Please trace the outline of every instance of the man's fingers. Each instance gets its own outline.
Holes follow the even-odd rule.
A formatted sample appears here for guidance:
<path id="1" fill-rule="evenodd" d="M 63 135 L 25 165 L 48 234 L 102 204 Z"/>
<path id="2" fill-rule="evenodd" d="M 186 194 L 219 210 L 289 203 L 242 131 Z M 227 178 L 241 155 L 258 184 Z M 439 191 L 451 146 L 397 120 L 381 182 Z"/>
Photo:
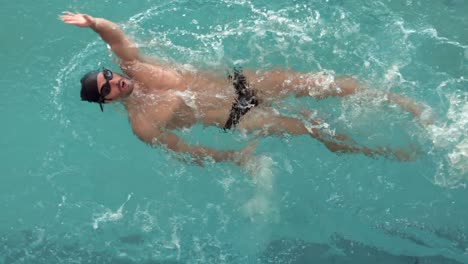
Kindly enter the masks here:
<path id="1" fill-rule="evenodd" d="M 70 23 L 74 22 L 76 21 L 72 18 L 67 17 L 63 17 L 61 18 L 63 22 Z"/>
<path id="2" fill-rule="evenodd" d="M 64 11 L 60 17 L 64 18 L 66 17 L 71 18 L 75 17 L 82 16 L 82 14 L 74 13 L 68 11 Z"/>
<path id="3" fill-rule="evenodd" d="M 64 21 L 68 21 L 76 19 L 72 16 L 64 15 L 65 16 L 60 16 L 60 18 Z"/>
<path id="4" fill-rule="evenodd" d="M 75 25 L 76 23 L 73 21 L 64 21 L 65 24 Z"/>
<path id="5" fill-rule="evenodd" d="M 79 17 L 69 16 L 68 16 L 62 16 L 60 17 L 63 22 L 70 23 L 80 23 L 84 21 Z"/>

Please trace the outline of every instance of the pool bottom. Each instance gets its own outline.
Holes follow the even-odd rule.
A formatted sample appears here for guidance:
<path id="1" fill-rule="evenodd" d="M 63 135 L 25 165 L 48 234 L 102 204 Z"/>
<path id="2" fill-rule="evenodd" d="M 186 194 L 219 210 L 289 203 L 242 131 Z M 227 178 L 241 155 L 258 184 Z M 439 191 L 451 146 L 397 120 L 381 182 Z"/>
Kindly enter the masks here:
<path id="1" fill-rule="evenodd" d="M 29 231 L 22 231 L 13 236 L 2 236 L 0 247 L 2 251 L 0 258 L 0 262 L 5 264 L 22 263 L 103 263 L 124 264 L 143 263 L 147 264 L 206 263 L 278 263 L 299 264 L 303 263 L 340 264 L 350 264 L 354 263 L 365 264 L 413 264 L 417 263 L 452 264 L 462 263 L 439 255 L 429 256 L 418 256 L 396 255 L 337 236 L 332 239 L 331 245 L 309 242 L 297 239 L 278 239 L 270 241 L 264 249 L 253 256 L 246 256 L 239 252 L 229 252 L 229 246 L 225 245 L 223 249 L 218 247 L 208 246 L 198 247 L 196 243 L 178 258 L 172 257 L 154 256 L 156 252 L 159 252 L 158 247 L 164 247 L 164 245 L 154 245 L 154 248 L 148 247 L 145 236 L 137 234 L 117 238 L 113 241 L 109 241 L 105 244 L 114 245 L 112 249 L 108 248 L 103 250 L 96 249 L 88 244 L 84 245 L 77 242 L 64 244 L 42 233 L 38 236 L 37 232 Z M 147 252 L 131 256 L 135 248 L 147 248 Z M 116 248 L 121 248 L 116 252 L 110 252 Z"/>

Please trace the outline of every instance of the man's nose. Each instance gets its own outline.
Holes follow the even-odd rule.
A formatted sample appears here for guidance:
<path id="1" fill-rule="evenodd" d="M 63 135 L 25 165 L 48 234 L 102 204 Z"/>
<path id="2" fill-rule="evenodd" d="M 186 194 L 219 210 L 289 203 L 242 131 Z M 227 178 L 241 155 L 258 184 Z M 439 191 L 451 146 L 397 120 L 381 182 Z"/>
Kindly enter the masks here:
<path id="1" fill-rule="evenodd" d="M 118 85 L 118 79 L 114 77 L 111 81 L 110 79 L 110 84 L 114 85 Z"/>

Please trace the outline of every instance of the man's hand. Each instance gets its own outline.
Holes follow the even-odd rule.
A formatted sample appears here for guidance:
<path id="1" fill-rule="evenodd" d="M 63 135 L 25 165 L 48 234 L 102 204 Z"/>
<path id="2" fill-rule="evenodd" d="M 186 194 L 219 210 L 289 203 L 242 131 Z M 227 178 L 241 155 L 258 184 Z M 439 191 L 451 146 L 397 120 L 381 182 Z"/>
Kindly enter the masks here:
<path id="1" fill-rule="evenodd" d="M 84 14 L 76 14 L 71 12 L 65 11 L 61 17 L 60 15 L 60 19 L 66 24 L 73 25 L 80 27 L 90 27 L 95 24 L 95 19 L 92 17 L 88 15 Z"/>
<path id="2" fill-rule="evenodd" d="M 255 152 L 256 147 L 258 144 L 258 142 L 256 141 L 252 143 L 251 143 L 245 147 L 239 152 L 237 152 L 235 158 L 234 162 L 239 165 L 242 166 L 243 166 L 253 157 L 253 153 Z"/>
<path id="3" fill-rule="evenodd" d="M 80 27 L 89 27 L 98 34 L 99 34 L 103 41 L 107 43 L 115 54 L 124 62 L 133 62 L 139 60 L 139 54 L 137 46 L 127 37 L 118 25 L 108 20 L 101 18 L 95 18 L 86 14 L 77 14 L 66 11 L 59 18 L 66 24 L 73 25 Z M 125 73 L 132 77 L 132 73 L 129 69 Z"/>

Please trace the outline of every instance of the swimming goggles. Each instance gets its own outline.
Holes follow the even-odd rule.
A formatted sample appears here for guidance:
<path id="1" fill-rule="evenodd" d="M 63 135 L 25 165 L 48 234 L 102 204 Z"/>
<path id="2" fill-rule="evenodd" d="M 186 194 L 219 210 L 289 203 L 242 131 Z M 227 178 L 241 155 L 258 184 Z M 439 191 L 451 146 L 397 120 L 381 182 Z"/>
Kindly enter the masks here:
<path id="1" fill-rule="evenodd" d="M 111 90 L 111 87 L 109 81 L 113 79 L 113 73 L 109 69 L 103 68 L 103 70 L 102 72 L 104 77 L 106 81 L 106 83 L 102 86 L 100 94 L 100 97 L 98 102 L 100 106 L 102 113 L 103 111 L 103 105 L 101 104 L 105 103 L 105 97 L 110 94 Z"/>

